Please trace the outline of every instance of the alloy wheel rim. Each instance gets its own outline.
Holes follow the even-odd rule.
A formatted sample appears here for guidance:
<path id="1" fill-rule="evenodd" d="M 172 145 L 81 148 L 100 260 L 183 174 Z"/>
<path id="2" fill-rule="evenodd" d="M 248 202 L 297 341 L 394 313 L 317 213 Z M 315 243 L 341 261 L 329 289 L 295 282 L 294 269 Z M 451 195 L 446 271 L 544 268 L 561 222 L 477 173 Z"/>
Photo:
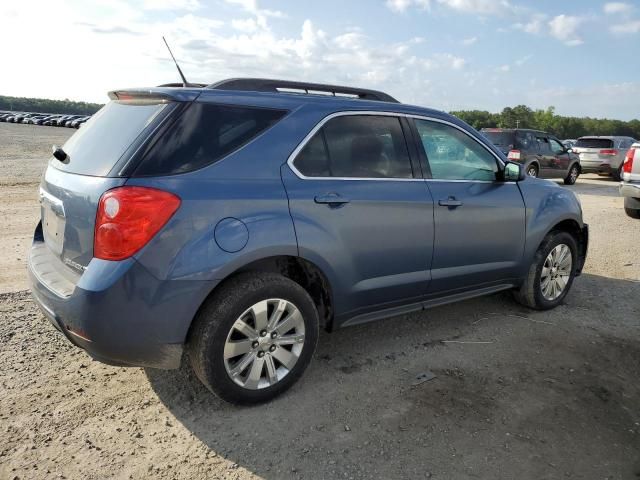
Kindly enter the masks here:
<path id="1" fill-rule="evenodd" d="M 572 256 L 570 248 L 565 244 L 560 244 L 553 248 L 546 258 L 542 268 L 540 280 L 540 285 L 543 297 L 550 302 L 560 297 L 567 287 L 570 278 L 572 266 Z"/>
<path id="2" fill-rule="evenodd" d="M 530 168 L 528 171 L 528 175 L 532 177 L 536 177 L 537 175 L 537 170 L 534 168 Z"/>
<path id="3" fill-rule="evenodd" d="M 575 182 L 578 176 L 578 171 L 576 167 L 573 167 L 570 174 L 571 179 Z"/>
<path id="4" fill-rule="evenodd" d="M 305 328 L 302 314 L 294 304 L 286 300 L 275 298 L 259 301 L 242 313 L 234 323 L 225 342 L 223 355 L 226 372 L 237 385 L 250 390 L 257 390 L 275 385 L 290 373 L 299 359 L 303 349 L 305 337 Z"/>

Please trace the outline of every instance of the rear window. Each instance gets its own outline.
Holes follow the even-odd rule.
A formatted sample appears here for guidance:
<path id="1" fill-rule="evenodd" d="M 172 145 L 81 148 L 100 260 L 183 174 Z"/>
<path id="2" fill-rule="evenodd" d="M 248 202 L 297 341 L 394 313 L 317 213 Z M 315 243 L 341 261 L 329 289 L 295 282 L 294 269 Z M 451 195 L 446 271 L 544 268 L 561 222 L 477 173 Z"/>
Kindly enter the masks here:
<path id="1" fill-rule="evenodd" d="M 58 169 L 77 174 L 96 176 L 106 176 L 112 169 L 124 153 L 145 128 L 153 121 L 168 104 L 164 103 L 142 104 L 122 103 L 115 100 L 106 104 L 103 108 L 93 115 L 89 121 L 64 144 L 63 149 L 69 156 L 69 163 L 62 163 L 55 159 L 51 160 L 51 165 Z"/>
<path id="2" fill-rule="evenodd" d="M 136 170 L 135 176 L 146 176 L 176 174 L 195 170 L 216 162 L 242 146 L 280 120 L 288 112 L 281 110 L 251 107 L 229 106 L 201 103 L 193 103 L 176 121 L 169 130 L 156 140 Z"/>
<path id="3" fill-rule="evenodd" d="M 515 143 L 515 133 L 512 131 L 489 131 L 483 130 L 481 133 L 490 140 L 493 145 L 498 146 L 513 146 Z"/>
<path id="4" fill-rule="evenodd" d="M 609 139 L 593 138 L 583 138 L 578 140 L 575 146 L 578 147 L 585 148 L 608 149 L 613 148 L 614 145 L 613 140 Z"/>

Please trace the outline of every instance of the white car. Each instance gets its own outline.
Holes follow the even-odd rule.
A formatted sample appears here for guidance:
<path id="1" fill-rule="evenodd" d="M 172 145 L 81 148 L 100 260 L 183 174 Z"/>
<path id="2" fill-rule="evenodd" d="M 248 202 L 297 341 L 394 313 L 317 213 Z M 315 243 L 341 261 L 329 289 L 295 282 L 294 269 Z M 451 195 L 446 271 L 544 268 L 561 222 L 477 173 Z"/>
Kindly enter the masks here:
<path id="1" fill-rule="evenodd" d="M 628 151 L 623 164 L 622 173 L 622 182 L 619 190 L 621 195 L 625 197 L 624 202 L 625 213 L 629 216 L 636 219 L 640 219 L 640 142 L 635 142 Z"/>

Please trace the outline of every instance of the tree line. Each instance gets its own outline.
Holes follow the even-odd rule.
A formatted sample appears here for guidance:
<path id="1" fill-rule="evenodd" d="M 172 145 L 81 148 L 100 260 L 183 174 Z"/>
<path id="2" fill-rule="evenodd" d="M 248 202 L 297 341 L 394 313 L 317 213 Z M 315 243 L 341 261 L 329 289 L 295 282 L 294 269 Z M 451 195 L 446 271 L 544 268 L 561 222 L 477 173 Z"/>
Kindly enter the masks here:
<path id="1" fill-rule="evenodd" d="M 72 101 L 67 99 L 63 100 L 56 100 L 37 98 L 13 97 L 0 95 L 0 110 L 9 111 L 19 111 L 39 113 L 66 114 L 80 114 L 89 115 L 94 113 L 102 107 L 102 104 Z"/>
<path id="2" fill-rule="evenodd" d="M 451 114 L 461 119 L 477 129 L 497 127 L 502 128 L 526 128 L 540 130 L 551 133 L 562 139 L 578 138 L 587 135 L 612 135 L 629 136 L 640 140 L 640 120 L 636 119 L 629 121 L 583 117 L 568 117 L 556 115 L 554 107 L 534 110 L 524 105 L 519 105 L 514 107 L 506 107 L 499 113 L 491 113 L 487 111 L 474 110 L 452 111 Z"/>

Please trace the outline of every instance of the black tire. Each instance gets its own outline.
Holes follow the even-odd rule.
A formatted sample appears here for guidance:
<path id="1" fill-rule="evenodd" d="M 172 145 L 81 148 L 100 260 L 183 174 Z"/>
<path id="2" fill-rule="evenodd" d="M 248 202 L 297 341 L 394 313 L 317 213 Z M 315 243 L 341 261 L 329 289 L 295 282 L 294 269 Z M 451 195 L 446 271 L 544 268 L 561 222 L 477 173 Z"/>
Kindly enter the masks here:
<path id="1" fill-rule="evenodd" d="M 636 219 L 640 219 L 640 210 L 636 209 L 629 208 L 625 207 L 625 213 L 630 217 Z"/>
<path id="2" fill-rule="evenodd" d="M 576 268 L 578 264 L 578 249 L 576 240 L 570 233 L 559 231 L 555 231 L 549 233 L 543 240 L 536 253 L 533 261 L 529 269 L 527 276 L 519 289 L 514 291 L 514 296 L 517 301 L 523 305 L 536 310 L 546 310 L 554 308 L 562 302 L 570 290 L 576 274 Z M 571 252 L 572 258 L 572 264 L 569 279 L 562 293 L 555 300 L 548 300 L 542 295 L 541 280 L 541 274 L 544 263 L 551 250 L 560 244 L 564 244 L 568 246 Z"/>
<path id="3" fill-rule="evenodd" d="M 571 185 L 575 184 L 578 177 L 580 173 L 580 169 L 578 165 L 577 164 L 573 164 L 570 169 L 568 174 L 566 178 L 564 178 L 564 184 L 567 185 Z"/>
<path id="4" fill-rule="evenodd" d="M 527 169 L 527 175 L 536 178 L 538 177 L 539 171 L 538 166 L 535 164 L 531 164 Z"/>
<path id="5" fill-rule="evenodd" d="M 616 181 L 621 181 L 623 173 L 622 172 L 623 168 L 623 164 L 621 164 L 617 170 L 613 171 L 612 172 L 612 178 Z"/>
<path id="6" fill-rule="evenodd" d="M 289 388 L 300 378 L 312 359 L 317 344 L 319 325 L 317 310 L 309 294 L 297 283 L 279 274 L 264 272 L 246 272 L 233 277 L 220 286 L 205 303 L 196 316 L 188 338 L 187 351 L 191 364 L 196 375 L 208 389 L 224 400 L 237 404 L 253 404 L 269 401 Z M 277 298 L 289 301 L 300 311 L 304 322 L 305 336 L 301 353 L 292 369 L 278 382 L 270 386 L 254 390 L 247 389 L 235 383 L 227 372 L 224 361 L 224 353 L 225 343 L 235 321 L 249 308 L 259 302 L 270 298 Z"/>

